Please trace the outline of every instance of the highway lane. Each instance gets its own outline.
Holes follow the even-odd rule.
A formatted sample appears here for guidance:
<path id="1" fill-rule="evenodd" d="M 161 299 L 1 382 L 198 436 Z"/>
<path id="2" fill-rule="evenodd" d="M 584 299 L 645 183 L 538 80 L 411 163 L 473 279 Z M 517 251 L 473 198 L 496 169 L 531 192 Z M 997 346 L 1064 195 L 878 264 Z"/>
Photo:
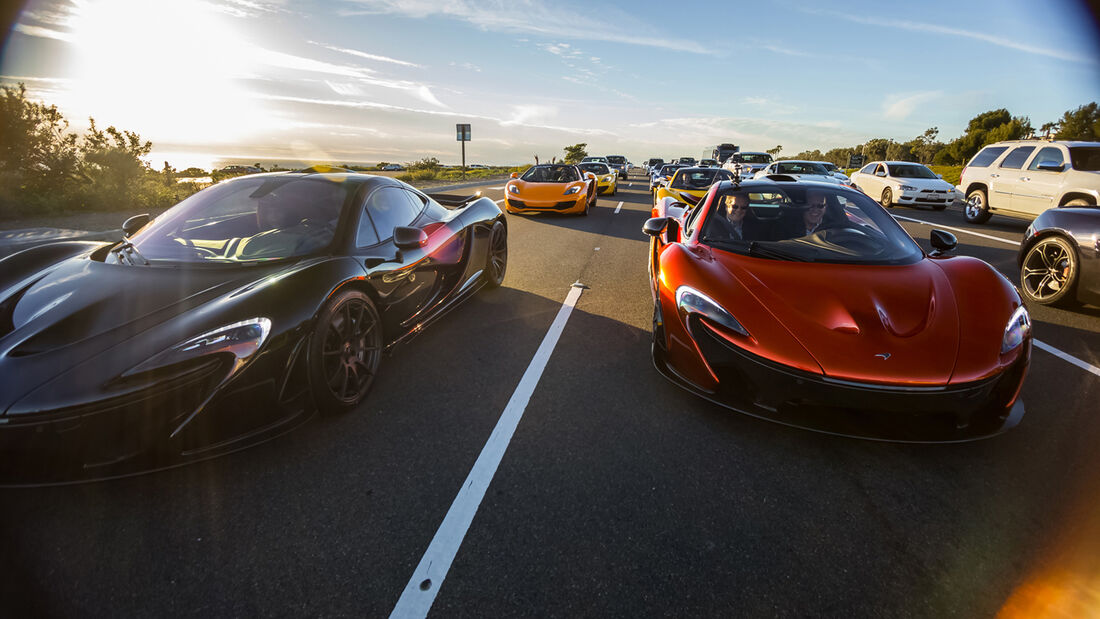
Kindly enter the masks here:
<path id="1" fill-rule="evenodd" d="M 510 216 L 510 260 L 504 288 L 480 294 L 387 359 L 369 400 L 350 416 L 317 419 L 277 441 L 199 465 L 123 480 L 69 487 L 0 491 L 0 567 L 6 608 L 26 607 L 54 615 L 290 615 L 385 616 L 392 611 L 574 282 L 585 285 L 432 607 L 432 616 L 718 615 L 985 616 L 1064 569 L 1071 575 L 1090 566 L 1079 557 L 1096 555 L 1097 482 L 1099 378 L 1037 349 L 1023 394 L 1029 410 L 1019 428 L 988 441 L 954 446 L 892 445 L 821 436 L 737 415 L 684 393 L 657 374 L 649 360 L 650 297 L 646 277 L 646 239 L 639 231 L 649 211 L 648 187 L 637 181 L 601 202 L 589 217 Z M 1091 364 L 1100 358 L 1100 311 L 1032 308 L 1036 337 Z M 895 214 L 1016 240 L 1027 225 L 997 218 L 985 226 L 967 226 L 958 212 L 897 208 Z M 1015 281 L 1015 246 L 959 232 L 959 253 L 982 257 Z M 927 251 L 929 225 L 902 222 Z M 502 199 L 500 182 L 485 186 L 486 196 Z"/>

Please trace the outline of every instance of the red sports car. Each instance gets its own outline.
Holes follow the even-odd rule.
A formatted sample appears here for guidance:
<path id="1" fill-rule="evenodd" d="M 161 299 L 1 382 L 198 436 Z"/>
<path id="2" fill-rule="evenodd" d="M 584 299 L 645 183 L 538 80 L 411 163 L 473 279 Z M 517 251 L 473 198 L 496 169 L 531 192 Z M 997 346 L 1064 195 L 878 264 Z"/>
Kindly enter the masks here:
<path id="1" fill-rule="evenodd" d="M 884 440 L 945 442 L 971 440 L 996 434 L 1015 425 L 1025 412 L 1018 397 L 1030 361 L 1031 320 L 1013 284 L 979 259 L 947 254 L 957 243 L 951 234 L 934 229 L 928 256 L 881 206 L 854 189 L 820 183 L 772 179 L 715 184 L 695 208 L 666 198 L 643 227 L 651 240 L 650 271 L 654 303 L 652 351 L 655 365 L 670 380 L 703 397 L 745 413 L 791 425 L 837 434 Z"/>

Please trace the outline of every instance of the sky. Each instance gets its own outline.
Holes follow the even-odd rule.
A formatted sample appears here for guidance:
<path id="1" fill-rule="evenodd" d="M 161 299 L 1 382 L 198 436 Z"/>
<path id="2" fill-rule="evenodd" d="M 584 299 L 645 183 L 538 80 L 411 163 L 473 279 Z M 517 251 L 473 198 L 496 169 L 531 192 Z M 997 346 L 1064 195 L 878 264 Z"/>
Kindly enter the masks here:
<path id="1" fill-rule="evenodd" d="M 232 162 L 275 164 L 408 162 L 432 156 L 449 165 L 461 161 L 455 123 L 472 124 L 472 140 L 466 144 L 467 163 L 514 165 L 564 156 L 563 147 L 584 141 L 590 154 L 623 154 L 636 163 L 650 157 L 699 156 L 719 142 L 732 142 L 749 151 L 783 147 L 782 154 L 854 145 L 876 136 L 908 141 L 934 125 L 947 140 L 962 134 L 969 118 L 998 107 L 1029 118 L 1036 128 L 1081 105 L 1100 100 L 1100 42 L 1085 9 L 1077 0 L 874 3 L 870 2 L 625 2 L 506 0 L 28 0 L 13 25 L 0 57 L 0 85 L 26 84 L 30 98 L 57 105 L 78 132 L 94 117 L 98 126 L 130 130 L 153 142 L 152 167 L 220 166 Z"/>

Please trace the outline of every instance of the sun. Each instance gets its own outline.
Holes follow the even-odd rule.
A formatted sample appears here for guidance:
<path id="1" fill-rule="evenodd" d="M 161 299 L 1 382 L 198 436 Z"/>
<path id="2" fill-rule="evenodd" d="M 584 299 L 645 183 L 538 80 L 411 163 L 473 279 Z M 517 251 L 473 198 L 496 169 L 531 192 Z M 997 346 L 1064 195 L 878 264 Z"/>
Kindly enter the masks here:
<path id="1" fill-rule="evenodd" d="M 252 70 L 247 39 L 233 18 L 218 11 L 212 3 L 189 0 L 91 0 L 78 3 L 71 23 L 71 67 L 75 85 L 70 94 L 73 108 L 87 111 L 102 126 L 113 124 L 159 142 L 195 144 L 235 144 L 264 128 L 264 112 L 258 99 L 250 97 L 243 83 Z"/>

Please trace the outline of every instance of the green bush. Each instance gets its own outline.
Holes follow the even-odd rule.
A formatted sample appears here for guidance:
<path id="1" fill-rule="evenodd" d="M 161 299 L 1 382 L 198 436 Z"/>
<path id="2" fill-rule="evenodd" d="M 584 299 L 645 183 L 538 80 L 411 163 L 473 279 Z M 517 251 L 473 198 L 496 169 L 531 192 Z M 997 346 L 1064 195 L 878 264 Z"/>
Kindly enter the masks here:
<path id="1" fill-rule="evenodd" d="M 954 185 L 958 185 L 960 181 L 961 173 L 964 166 L 958 165 L 932 165 L 928 167 L 935 173 L 942 175 L 944 180 Z"/>

